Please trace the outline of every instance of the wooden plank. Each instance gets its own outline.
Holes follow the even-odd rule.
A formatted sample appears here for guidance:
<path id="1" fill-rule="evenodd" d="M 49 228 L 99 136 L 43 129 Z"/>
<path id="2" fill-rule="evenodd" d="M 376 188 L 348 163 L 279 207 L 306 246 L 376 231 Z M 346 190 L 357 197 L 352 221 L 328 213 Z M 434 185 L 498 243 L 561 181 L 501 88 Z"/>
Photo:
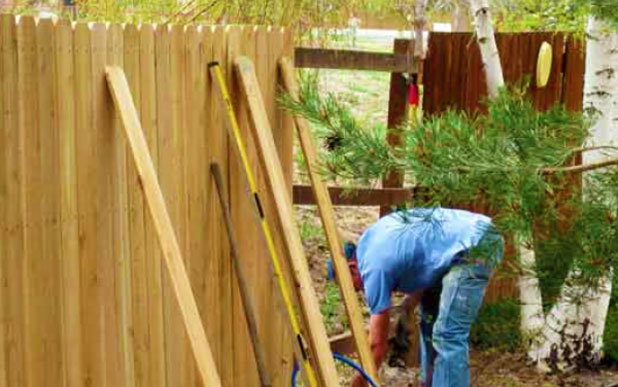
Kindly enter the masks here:
<path id="1" fill-rule="evenodd" d="M 46 319 L 46 306 L 41 304 L 44 290 L 45 279 L 41 277 L 46 268 L 43 264 L 42 236 L 43 220 L 41 211 L 42 191 L 42 174 L 40 162 L 42 146 L 38 124 L 39 119 L 38 114 L 37 62 L 36 29 L 33 17 L 23 17 L 17 25 L 18 86 L 19 94 L 22 98 L 18 98 L 19 116 L 19 129 L 24 135 L 24 155 L 23 159 L 24 177 L 23 203 L 25 228 L 24 233 L 24 270 L 23 274 L 25 291 L 24 298 L 25 361 L 26 387 L 44 384 L 45 378 L 53 376 L 41 355 L 46 343 L 45 333 L 41 323 Z"/>
<path id="2" fill-rule="evenodd" d="M 83 376 L 82 367 L 81 303 L 78 220 L 76 143 L 75 100 L 75 78 L 73 40 L 73 31 L 69 20 L 59 20 L 57 27 L 56 50 L 56 75 L 58 92 L 57 105 L 57 126 L 59 130 L 60 190 L 61 209 L 60 214 L 61 224 L 62 316 L 62 323 L 64 371 L 65 386 L 70 387 L 77 387 L 82 385 Z"/>
<path id="3" fill-rule="evenodd" d="M 253 65 L 247 58 L 240 57 L 235 60 L 235 67 L 249 108 L 252 124 L 251 129 L 262 167 L 267 178 L 268 194 L 272 197 L 277 206 L 279 220 L 283 235 L 283 239 L 292 259 L 291 265 L 299 294 L 301 310 L 307 331 L 307 339 L 312 350 L 313 359 L 318 366 L 318 373 L 322 383 L 326 386 L 334 386 L 339 385 L 333 358 L 329 348 L 325 328 L 320 318 L 319 305 L 312 285 L 307 263 L 303 251 L 299 233 L 294 222 L 292 205 L 289 195 L 289 191 L 285 189 L 285 182 L 281 166 L 272 137 L 272 131 L 265 112 L 264 103 L 257 82 Z"/>
<path id="4" fill-rule="evenodd" d="M 305 159 L 314 194 L 317 200 L 320 215 L 324 228 L 333 262 L 336 270 L 338 283 L 347 314 L 349 323 L 354 336 L 357 351 L 362 366 L 375 382 L 379 381 L 378 375 L 364 327 L 364 321 L 347 262 L 343 254 L 339 233 L 335 221 L 335 214 L 326 185 L 322 180 L 317 171 L 317 153 L 310 128 L 306 120 L 297 116 L 296 121 L 297 131 Z M 299 89 L 295 77 L 294 69 L 289 59 L 281 59 L 280 66 L 286 90 L 294 100 L 299 100 Z"/>
<path id="5" fill-rule="evenodd" d="M 230 178 L 239 183 L 231 191 L 232 218 L 238 235 L 245 235 L 239 248 L 242 257 L 254 255 L 254 259 L 247 259 L 242 261 L 243 267 L 250 272 L 254 272 L 257 268 L 256 261 L 265 259 L 264 251 L 258 238 L 260 230 L 257 222 L 246 222 L 247 216 L 251 214 L 253 202 L 247 200 L 246 187 L 244 180 L 244 171 L 240 163 L 232 163 L 239 168 L 232 168 L 233 173 Z M 249 345 L 250 339 L 242 305 L 240 290 L 236 278 L 239 274 L 232 265 L 232 281 L 234 305 L 233 315 L 234 333 L 234 362 L 235 369 L 244 371 L 236 373 L 235 380 L 236 385 L 259 385 L 257 367 Z M 233 75 L 233 60 L 239 55 L 245 55 L 253 59 L 256 51 L 255 43 L 254 28 L 250 26 L 245 26 L 240 29 L 239 39 L 235 48 L 229 47 L 233 41 L 228 41 L 228 46 L 231 51 L 228 54 L 228 74 Z M 232 82 L 232 89 L 235 111 L 243 138 L 249 138 L 249 118 L 245 102 L 241 97 L 241 87 L 239 82 Z M 252 161 L 253 173 L 261 179 L 257 154 L 254 146 L 247 150 L 248 158 Z"/>
<path id="6" fill-rule="evenodd" d="M 146 300 L 149 321 L 148 326 L 149 330 L 148 345 L 148 386 L 161 387 L 165 385 L 165 353 L 164 336 L 161 253 L 156 241 L 156 232 L 147 212 L 143 210 L 143 218 L 146 242 L 145 246 L 146 262 Z M 151 24 L 145 24 L 140 27 L 139 40 L 139 69 L 140 91 L 140 116 L 145 137 L 148 143 L 154 166 L 158 170 L 159 160 L 158 149 L 157 116 L 157 75 L 155 66 L 156 60 L 155 30 Z"/>
<path id="7" fill-rule="evenodd" d="M 87 24 L 77 23 L 75 33 L 75 63 L 76 137 L 77 153 L 76 157 L 77 171 L 77 194 L 79 227 L 79 259 L 81 263 L 81 314 L 83 346 L 83 378 L 96 386 L 101 386 L 105 384 L 103 374 L 103 351 L 101 319 L 101 312 L 99 306 L 99 290 L 100 284 L 97 264 L 98 258 L 98 251 L 96 242 L 97 228 L 97 204 L 95 200 L 97 193 L 97 140 L 94 129 L 93 102 L 92 91 L 93 87 L 91 51 L 91 32 Z"/>
<path id="8" fill-rule="evenodd" d="M 184 62 L 183 57 L 183 43 L 184 27 L 179 25 L 172 25 L 169 31 L 169 72 L 165 75 L 168 79 L 166 88 L 163 92 L 169 94 L 169 104 L 163 108 L 169 111 L 169 125 L 160 127 L 160 154 L 164 154 L 167 159 L 165 163 L 160 163 L 160 172 L 161 186 L 169 211 L 181 252 L 185 251 L 185 240 L 182 201 L 184 178 L 185 172 L 183 168 L 183 134 L 182 130 L 183 98 L 183 87 L 182 83 Z M 184 331 L 177 304 L 173 300 L 173 291 L 169 276 L 165 275 L 164 287 L 167 294 L 164 306 L 167 380 L 168 385 L 187 385 L 188 369 L 192 367 L 190 360 L 186 358 L 187 337 Z"/>
<path id="9" fill-rule="evenodd" d="M 24 255 L 23 191 L 24 187 L 24 174 L 22 162 L 24 141 L 22 132 L 19 127 L 19 109 L 18 102 L 20 94 L 18 87 L 18 71 L 17 34 L 15 16 L 7 14 L 0 15 L 1 31 L 1 37 L 4 51 L 2 56 L 4 81 L 2 93 L 4 97 L 3 114 L 3 120 L 5 131 L 5 151 L 3 163 L 5 181 L 3 182 L 7 200 L 5 217 L 6 223 L 6 239 L 4 269 L 7 281 L 4 289 L 5 313 L 6 322 L 4 339 L 7 343 L 6 364 L 7 382 L 9 386 L 22 386 L 26 385 L 24 326 Z"/>
<path id="10" fill-rule="evenodd" d="M 126 134 L 141 178 L 141 182 L 156 229 L 174 290 L 190 340 L 202 381 L 207 386 L 220 386 L 221 382 L 206 337 L 184 265 L 180 247 L 176 239 L 172 225 L 152 162 L 135 107 L 124 74 L 120 68 L 114 67 L 108 67 L 106 71 L 109 85 L 117 108 L 121 116 Z"/>
<path id="11" fill-rule="evenodd" d="M 402 138 L 396 133 L 402 123 L 403 124 L 407 116 L 408 101 L 407 98 L 407 85 L 404 76 L 400 73 L 392 73 L 390 83 L 389 102 L 387 128 L 392 130 L 387 131 L 387 141 L 392 146 L 396 146 L 400 144 Z M 403 185 L 403 174 L 398 171 L 391 171 L 382 179 L 382 184 L 383 188 L 401 188 Z M 407 55 L 413 51 L 413 41 L 401 39 L 396 39 L 394 43 L 394 52 L 397 54 L 403 54 Z M 387 207 L 381 207 L 380 212 L 381 216 L 387 214 L 391 209 Z"/>
<path id="12" fill-rule="evenodd" d="M 205 170 L 209 162 L 203 158 L 205 151 L 204 129 L 200 124 L 204 110 L 205 87 L 204 78 L 207 66 L 202 60 L 202 32 L 194 25 L 190 25 L 185 28 L 183 49 L 184 65 L 184 76 L 183 83 L 184 87 L 183 120 L 185 164 L 186 173 L 184 182 L 185 192 L 183 196 L 186 198 L 188 208 L 185 212 L 186 236 L 186 267 L 199 310 L 205 322 L 208 318 L 208 314 L 200 307 L 206 291 L 208 279 L 204 276 L 204 268 L 207 251 L 204 238 L 205 232 L 205 199 L 202 194 L 204 190 L 204 179 L 209 178 Z M 189 383 L 195 384 L 195 370 L 192 366 Z M 189 351 L 187 357 L 191 356 Z"/>
<path id="13" fill-rule="evenodd" d="M 8 234 L 6 214 L 6 208 L 8 203 L 6 183 L 6 170 L 3 164 L 0 168 L 0 276 L 0 289 L 4 295 L 8 287 L 8 283 L 9 279 L 6 275 L 5 265 L 6 259 L 6 246 L 8 241 L 7 234 Z M 8 375 L 6 353 L 8 349 L 7 336 L 7 315 L 5 309 L 6 300 L 0 296 L 0 387 L 7 387 L 8 383 Z M 4 70 L 4 40 L 0 34 L 0 106 L 4 107 L 4 85 L 6 81 Z M 4 164 L 6 160 L 6 138 L 8 134 L 5 127 L 4 120 L 4 110 L 0 116 L 0 163 Z M 0 19 L 0 33 L 2 33 L 2 19 Z"/>
<path id="14" fill-rule="evenodd" d="M 139 176 L 135 164 L 131 162 L 126 162 L 127 186 L 129 217 L 128 221 L 129 233 L 129 245 L 131 260 L 130 272 L 131 278 L 131 296 L 133 319 L 133 341 L 135 380 L 137 386 L 151 386 L 150 377 L 151 373 L 150 362 L 150 339 L 149 324 L 151 318 L 149 314 L 147 273 L 148 262 L 151 258 L 146 254 L 145 217 L 148 216 L 145 201 L 139 185 Z M 141 101 L 141 80 L 139 31 L 135 25 L 128 24 L 124 29 L 124 51 L 123 66 L 131 92 L 136 101 Z M 131 154 L 127 154 L 126 158 L 131 158 Z"/>
<path id="15" fill-rule="evenodd" d="M 113 119 L 109 130 L 113 133 L 110 139 L 112 147 L 112 186 L 113 246 L 115 289 L 115 307 L 118 318 L 116 322 L 119 339 L 118 343 L 120 351 L 117 360 L 120 364 L 120 371 L 122 382 L 126 385 L 135 386 L 135 379 L 132 300 L 131 277 L 131 258 L 129 238 L 129 211 L 127 183 L 127 159 L 126 144 L 123 139 L 119 117 L 114 110 L 108 112 Z M 107 47 L 107 64 L 122 66 L 124 62 L 124 32 L 121 24 L 113 23 L 108 26 Z M 114 105 L 110 97 L 106 102 L 108 110 Z"/>
<path id="16" fill-rule="evenodd" d="M 223 372 L 229 373 L 229 379 L 232 385 L 238 385 L 237 381 L 238 373 L 235 361 L 235 346 L 233 337 L 235 333 L 233 320 L 234 320 L 233 310 L 234 306 L 233 289 L 233 271 L 231 263 L 227 256 L 221 263 L 221 278 L 222 284 L 221 301 L 225 308 L 222 312 L 222 358 L 223 363 L 229 362 L 229 366 L 224 368 Z M 226 26 L 224 32 L 226 37 L 225 48 L 221 53 L 222 66 L 228 70 L 226 74 L 227 78 L 226 81 L 232 96 L 236 93 L 232 79 L 232 59 L 238 55 L 242 29 L 238 26 Z M 228 173 L 229 186 L 242 187 L 244 183 L 242 177 L 238 164 L 230 161 Z M 237 202 L 237 191 L 230 189 L 229 198 L 232 208 L 233 221 L 236 211 L 241 211 L 240 205 L 244 202 Z M 228 146 L 228 155 L 233 155 L 232 144 Z M 220 117 L 224 117 L 225 113 L 223 110 Z M 245 226 L 249 222 L 241 222 Z M 236 232 L 241 232 L 237 227 Z M 222 125 L 221 130 L 226 127 Z M 221 121 L 224 125 L 226 121 Z"/>
<path id="17" fill-rule="evenodd" d="M 581 111 L 583 107 L 583 92 L 585 68 L 585 43 L 574 37 L 568 37 L 566 44 L 564 61 L 565 61 L 563 78 L 562 79 L 562 101 L 568 110 L 575 111 Z"/>
<path id="18" fill-rule="evenodd" d="M 39 85 L 33 96 L 38 96 L 38 116 L 37 120 L 40 144 L 40 148 L 36 167 L 41 171 L 40 183 L 41 239 L 41 252 L 37 259 L 37 271 L 30 279 L 36 280 L 37 314 L 37 324 L 41 325 L 41 347 L 37 348 L 40 373 L 33 377 L 42 384 L 59 385 L 63 383 L 63 365 L 61 326 L 60 249 L 60 222 L 59 156 L 56 100 L 57 96 L 55 76 L 56 72 L 54 56 L 55 52 L 56 28 L 50 19 L 40 21 L 36 27 L 36 45 L 37 51 L 36 60 L 37 74 L 33 74 L 34 81 Z M 27 98 L 30 105 L 33 98 Z M 26 142 L 26 146 L 35 146 Z M 31 109 L 29 114 L 36 114 Z"/>
<path id="19" fill-rule="evenodd" d="M 315 68 L 376 71 L 396 73 L 417 73 L 417 66 L 412 55 L 404 54 L 397 52 L 393 54 L 350 50 L 327 49 L 298 47 L 294 49 L 295 57 L 294 63 L 296 68 Z"/>
<path id="20" fill-rule="evenodd" d="M 98 257 L 97 263 L 100 287 L 98 297 L 98 303 L 102 314 L 101 319 L 102 328 L 104 380 L 106 384 L 122 385 L 123 373 L 121 359 L 120 333 L 118 329 L 119 316 L 116 307 L 116 277 L 114 227 L 113 200 L 115 188 L 114 169 L 114 155 L 113 106 L 104 80 L 105 68 L 107 60 L 107 42 L 108 36 L 106 26 L 101 23 L 92 24 L 91 40 L 91 50 L 93 114 L 93 125 L 90 129 L 94 131 L 97 150 L 96 159 L 96 176 L 97 186 L 96 195 L 90 200 L 95 200 L 97 208 L 96 229 L 96 245 Z"/>
<path id="21" fill-rule="evenodd" d="M 224 329 L 222 325 L 222 314 L 227 305 L 223 304 L 220 296 L 224 289 L 224 285 L 222 281 L 223 261 L 227 261 L 226 243 L 224 241 L 225 236 L 217 220 L 218 206 L 216 199 L 216 188 L 212 179 L 208 179 L 206 189 L 208 200 L 206 231 L 206 237 L 210 244 L 210 256 L 207 260 L 207 275 L 212 281 L 204 301 L 205 309 L 211 311 L 209 320 L 213 323 L 207 325 L 207 335 L 211 342 L 214 355 L 220 370 L 222 379 L 224 385 L 231 385 L 229 371 L 233 364 L 224 364 L 223 358 L 229 355 L 222 348 L 223 339 L 221 333 Z M 210 77 L 205 77 L 205 83 L 207 94 L 206 104 L 207 114 L 207 119 L 205 127 L 208 159 L 212 162 L 217 162 L 220 166 L 224 180 L 228 179 L 226 134 L 222 127 L 224 122 L 216 95 L 215 86 Z M 204 53 L 206 62 L 224 59 L 226 42 L 223 28 L 219 26 L 207 29 L 204 34 Z"/>
<path id="22" fill-rule="evenodd" d="M 169 195 L 167 191 L 169 176 L 172 173 L 168 156 L 171 151 L 171 135 L 172 119 L 170 110 L 171 102 L 170 83 L 171 65 L 170 44 L 171 38 L 168 25 L 157 26 L 155 38 L 155 60 L 157 128 L 157 143 L 158 155 L 165 155 L 167 162 L 158 164 L 158 172 L 164 195 Z M 165 363 L 162 369 L 165 378 L 163 385 L 175 385 L 171 381 L 177 374 L 176 367 L 168 361 L 172 360 L 168 354 L 167 340 L 178 341 L 182 339 L 170 333 L 169 320 L 174 301 L 171 287 L 163 270 L 160 271 L 162 304 L 161 309 L 163 317 L 163 340 L 165 344 L 164 359 Z M 148 222 L 153 228 L 151 218 L 147 215 Z"/>

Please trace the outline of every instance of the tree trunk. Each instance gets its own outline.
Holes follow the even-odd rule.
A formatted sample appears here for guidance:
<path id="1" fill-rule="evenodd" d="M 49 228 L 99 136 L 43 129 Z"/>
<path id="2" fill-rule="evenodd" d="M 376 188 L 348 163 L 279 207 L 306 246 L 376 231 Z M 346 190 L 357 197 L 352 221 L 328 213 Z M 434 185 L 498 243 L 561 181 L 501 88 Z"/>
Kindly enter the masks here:
<path id="1" fill-rule="evenodd" d="M 416 0 L 415 5 L 415 18 L 414 25 L 415 29 L 414 54 L 415 58 L 422 60 L 425 58 L 425 49 L 424 34 L 426 27 L 427 22 L 426 15 L 426 9 L 428 0 Z"/>
<path id="2" fill-rule="evenodd" d="M 535 265 L 534 252 L 520 246 L 521 261 L 524 272 L 519 281 L 520 293 L 522 305 L 522 329 L 524 336 L 529 338 L 529 357 L 537 362 L 539 368 L 545 370 L 552 368 L 567 368 L 578 363 L 595 363 L 601 359 L 602 341 L 612 288 L 612 272 L 601 278 L 597 287 L 593 289 L 578 284 L 573 280 L 580 274 L 575 270 L 570 271 L 561 290 L 561 294 L 547 316 L 543 316 L 541 295 L 538 280 L 531 271 Z M 605 33 L 604 22 L 591 18 L 588 25 L 588 33 L 590 37 L 587 42 L 584 106 L 586 110 L 593 112 L 597 118 L 591 130 L 590 147 L 596 144 L 615 145 L 618 139 L 618 35 Z M 584 153 L 584 164 L 608 160 L 601 150 Z"/>
<path id="3" fill-rule="evenodd" d="M 451 23 L 453 32 L 466 32 L 470 30 L 470 21 L 468 15 L 467 5 L 460 1 L 455 1 L 451 13 Z"/>
<path id="4" fill-rule="evenodd" d="M 494 30 L 489 9 L 488 0 L 470 0 L 470 8 L 471 16 L 474 20 L 475 30 L 485 70 L 487 87 L 488 93 L 491 98 L 497 96 L 499 89 L 504 86 L 504 78 L 499 54 L 494 35 Z"/>

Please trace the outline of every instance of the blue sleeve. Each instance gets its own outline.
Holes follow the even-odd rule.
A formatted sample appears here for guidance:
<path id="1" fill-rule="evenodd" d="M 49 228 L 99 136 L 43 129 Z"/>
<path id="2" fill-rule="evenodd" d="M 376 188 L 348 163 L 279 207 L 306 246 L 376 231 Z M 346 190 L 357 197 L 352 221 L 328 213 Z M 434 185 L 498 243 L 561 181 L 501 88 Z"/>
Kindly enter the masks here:
<path id="1" fill-rule="evenodd" d="M 380 313 L 391 307 L 391 295 L 394 286 L 391 276 L 381 270 L 371 270 L 362 277 L 365 292 L 366 300 L 370 310 L 371 314 L 375 315 Z"/>

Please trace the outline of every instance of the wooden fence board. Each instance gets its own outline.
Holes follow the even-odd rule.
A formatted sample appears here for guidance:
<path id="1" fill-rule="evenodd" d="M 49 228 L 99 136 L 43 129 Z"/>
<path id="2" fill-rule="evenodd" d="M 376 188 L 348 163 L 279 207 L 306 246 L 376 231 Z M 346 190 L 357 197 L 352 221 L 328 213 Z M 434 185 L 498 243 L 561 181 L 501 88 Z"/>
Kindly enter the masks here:
<path id="1" fill-rule="evenodd" d="M 62 19 L 57 26 L 56 51 L 56 73 L 57 93 L 63 98 L 57 98 L 57 126 L 59 131 L 60 187 L 61 202 L 60 206 L 62 274 L 62 294 L 63 330 L 62 328 L 64 359 L 64 379 L 67 387 L 76 387 L 82 385 L 82 359 L 81 352 L 82 344 L 80 306 L 80 268 L 79 264 L 77 186 L 75 99 L 75 87 L 73 37 L 73 29 L 68 21 Z"/>
<path id="2" fill-rule="evenodd" d="M 91 37 L 91 32 L 87 24 L 78 23 L 75 31 L 76 117 L 77 147 L 77 183 L 79 219 L 80 248 L 82 304 L 82 336 L 84 340 L 83 350 L 84 372 L 84 379 L 96 386 L 104 386 L 103 369 L 103 351 L 101 319 L 99 296 L 98 250 L 96 242 L 97 228 L 97 205 L 96 201 L 97 189 L 96 177 L 97 173 L 97 137 L 93 130 L 94 126 L 93 107 L 93 93 Z"/>
<path id="3" fill-rule="evenodd" d="M 125 162 L 127 179 L 127 187 L 129 222 L 129 245 L 131 260 L 130 270 L 131 278 L 131 295 L 133 319 L 133 342 L 135 382 L 137 386 L 151 386 L 150 375 L 150 343 L 149 326 L 150 320 L 148 304 L 148 285 L 146 276 L 149 257 L 146 255 L 145 218 L 148 214 L 145 211 L 145 202 L 140 187 L 138 173 L 134 163 L 130 161 L 132 155 L 128 154 L 129 162 Z M 136 101 L 141 101 L 141 86 L 145 85 L 140 81 L 141 67 L 140 69 L 139 32 L 135 25 L 127 25 L 124 30 L 124 51 L 123 66 L 132 95 Z"/>
<path id="4" fill-rule="evenodd" d="M 223 231 L 216 220 L 218 215 L 218 207 L 215 200 L 216 194 L 216 188 L 212 179 L 207 179 L 208 217 L 206 237 L 210 242 L 211 259 L 208 260 L 208 275 L 214 279 L 205 301 L 205 309 L 214 311 L 211 316 L 212 324 L 207 327 L 208 338 L 213 338 L 213 349 L 224 385 L 229 385 L 229 374 L 230 365 L 225 363 L 224 359 L 228 352 L 223 350 L 223 339 L 219 334 L 223 329 L 223 312 L 213 307 L 219 303 L 225 287 L 222 280 L 223 263 L 227 257 L 226 245 L 224 239 Z M 216 86 L 210 77 L 205 77 L 208 96 L 207 101 L 207 120 L 205 128 L 209 162 L 217 162 L 220 167 L 224 179 L 229 185 L 227 158 L 227 144 L 226 132 L 223 128 L 224 123 L 220 108 L 220 104 L 216 98 Z M 214 60 L 223 60 L 226 44 L 224 31 L 222 27 L 216 27 L 204 34 L 204 47 L 207 63 Z M 230 201 L 229 190 L 227 200 Z"/>
<path id="5" fill-rule="evenodd" d="M 146 270 L 145 274 L 147 285 L 146 301 L 149 320 L 148 341 L 148 359 L 149 363 L 147 380 L 150 386 L 163 386 L 165 382 L 165 348 L 164 344 L 162 282 L 161 253 L 156 240 L 156 233 L 148 214 L 144 211 L 142 220 L 144 224 L 145 236 Z M 142 25 L 140 29 L 139 45 L 140 118 L 154 166 L 158 170 L 159 160 L 157 130 L 157 84 L 155 64 L 155 31 L 152 25 Z"/>
<path id="6" fill-rule="evenodd" d="M 6 143 L 7 133 L 4 122 L 4 111 L 0 116 L 0 163 L 3 164 L 0 168 L 0 288 L 4 292 L 6 291 L 9 279 L 5 276 L 6 251 L 7 237 L 8 232 L 6 214 L 6 206 L 8 202 L 6 194 L 6 172 L 4 164 L 6 161 Z M 0 387 L 6 387 L 8 383 L 6 355 L 8 345 L 7 340 L 7 322 L 5 306 L 6 300 L 0 296 Z M 3 91 L 5 82 L 4 63 L 4 41 L 0 35 L 0 106 L 4 106 L 4 93 Z M 0 33 L 2 30 L 2 20 L 0 17 Z"/>
<path id="7" fill-rule="evenodd" d="M 41 357 L 41 351 L 37 348 L 45 348 L 47 339 L 42 324 L 46 313 L 45 284 L 46 267 L 42 247 L 43 219 L 41 205 L 43 194 L 41 163 L 41 143 L 38 110 L 40 100 L 36 98 L 23 98 L 19 100 L 19 129 L 23 132 L 25 144 L 32 144 L 24 148 L 23 166 L 25 171 L 24 187 L 23 195 L 25 215 L 24 245 L 24 266 L 25 296 L 22 300 L 24 304 L 25 322 L 25 340 L 26 358 L 25 369 L 28 375 L 26 385 L 41 385 L 48 378 L 53 378 L 49 367 Z M 34 18 L 26 17 L 17 24 L 18 70 L 19 94 L 25 96 L 38 96 L 37 58 L 38 52 L 36 44 L 36 28 Z"/>
<path id="8" fill-rule="evenodd" d="M 55 78 L 56 71 L 54 58 L 56 33 L 55 26 L 50 19 L 40 21 L 36 29 L 37 53 L 37 73 L 35 77 L 38 82 L 38 128 L 41 145 L 39 159 L 41 174 L 41 241 L 42 257 L 37 287 L 41 290 L 39 316 L 43 329 L 45 346 L 49 349 L 40 355 L 45 368 L 42 383 L 52 385 L 61 384 L 63 379 L 63 364 L 61 330 L 61 310 L 60 297 L 44 298 L 49 294 L 60 294 L 60 206 L 59 199 L 60 189 L 57 183 L 59 179 L 59 160 L 57 114 L 55 99 L 57 94 Z"/>
<path id="9" fill-rule="evenodd" d="M 156 103 L 157 117 L 157 142 L 159 159 L 165 154 L 165 162 L 159 162 L 158 169 L 158 175 L 167 204 L 171 195 L 168 191 L 168 182 L 170 172 L 171 140 L 170 132 L 172 127 L 172 117 L 170 109 L 172 97 L 170 88 L 171 60 L 171 53 L 170 49 L 171 39 L 168 24 L 157 27 L 155 38 Z M 164 345 L 166 349 L 164 353 L 165 367 L 165 380 L 163 384 L 170 385 L 171 381 L 176 378 L 178 370 L 170 368 L 173 362 L 168 353 L 171 349 L 168 345 L 168 341 L 177 342 L 183 340 L 182 336 L 174 337 L 170 332 L 169 325 L 170 315 L 173 301 L 168 276 L 161 271 L 161 286 L 163 325 L 162 323 Z M 149 217 L 145 223 L 152 224 Z"/>
<path id="10" fill-rule="evenodd" d="M 16 26 L 15 18 L 10 15 L 1 15 L 3 48 L 4 48 L 3 62 L 4 82 L 3 88 L 4 100 L 4 107 L 3 114 L 6 137 L 5 136 L 6 151 L 4 159 L 6 196 L 8 204 L 6 206 L 6 256 L 5 275 L 7 279 L 12 279 L 6 284 L 5 313 L 7 320 L 5 328 L 6 340 L 8 347 L 6 358 L 7 379 L 8 385 L 26 385 L 24 329 L 23 292 L 23 269 L 24 263 L 22 259 L 24 253 L 23 240 L 23 206 L 22 197 L 24 173 L 22 164 L 23 142 L 23 133 L 19 128 L 19 112 L 18 101 L 20 96 L 18 86 L 18 63 Z"/>

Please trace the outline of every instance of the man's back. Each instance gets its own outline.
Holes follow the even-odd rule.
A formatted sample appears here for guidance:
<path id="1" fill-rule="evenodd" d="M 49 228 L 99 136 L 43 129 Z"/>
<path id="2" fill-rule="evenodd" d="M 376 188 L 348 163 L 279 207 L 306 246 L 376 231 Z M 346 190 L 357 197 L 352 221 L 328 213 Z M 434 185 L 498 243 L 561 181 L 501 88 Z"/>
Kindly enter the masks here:
<path id="1" fill-rule="evenodd" d="M 372 313 L 378 313 L 390 307 L 390 295 L 393 289 L 409 293 L 432 286 L 436 280 L 446 273 L 455 260 L 465 255 L 470 248 L 475 247 L 491 226 L 491 219 L 485 216 L 461 210 L 437 208 L 422 208 L 396 212 L 382 218 L 367 229 L 359 240 L 357 254 L 360 273 L 363 281 L 368 303 Z"/>

